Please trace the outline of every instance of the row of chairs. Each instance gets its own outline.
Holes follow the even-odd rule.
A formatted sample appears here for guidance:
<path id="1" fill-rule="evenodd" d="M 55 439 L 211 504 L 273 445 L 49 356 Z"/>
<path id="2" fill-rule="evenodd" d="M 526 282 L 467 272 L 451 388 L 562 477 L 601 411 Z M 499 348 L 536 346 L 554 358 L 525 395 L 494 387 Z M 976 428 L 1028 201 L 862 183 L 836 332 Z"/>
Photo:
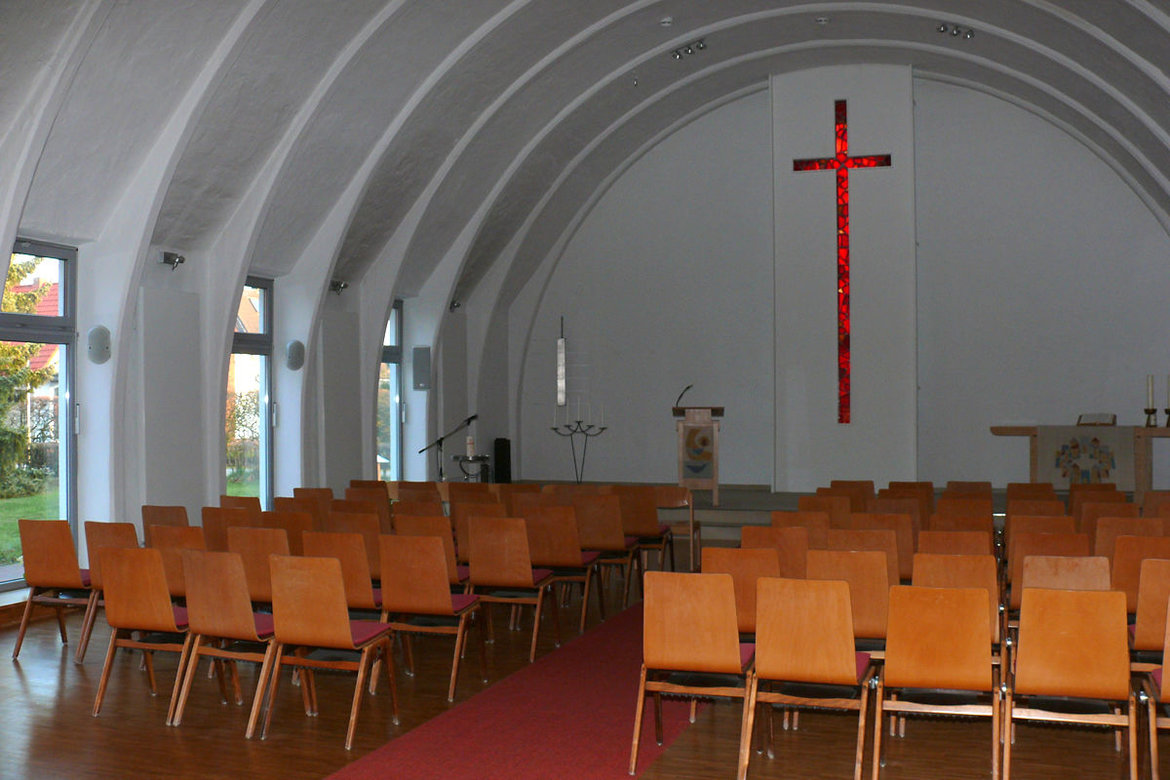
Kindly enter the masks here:
<path id="1" fill-rule="evenodd" d="M 630 774 L 636 771 L 642 715 L 648 693 L 657 703 L 662 695 L 734 698 L 743 702 L 737 777 L 745 778 L 751 754 L 757 704 L 854 710 L 859 714 L 853 776 L 860 780 L 870 700 L 874 709 L 872 777 L 880 775 L 885 715 L 942 714 L 989 717 L 992 726 L 991 759 L 992 777 L 1010 777 L 1013 724 L 1021 720 L 1079 722 L 1126 729 L 1131 778 L 1137 778 L 1137 685 L 1131 683 L 1124 599 L 1121 593 L 1028 588 L 1024 595 L 1015 660 L 1011 667 L 998 663 L 989 614 L 990 597 L 984 588 L 944 588 L 915 585 L 891 587 L 884 651 L 874 654 L 857 649 L 849 584 L 843 581 L 762 577 L 755 582 L 755 631 L 752 643 L 742 642 L 733 576 L 723 573 L 692 574 L 649 572 L 646 576 L 643 658 L 630 758 Z M 1048 708 L 1050 697 L 1108 702 L 1104 710 L 1078 714 Z"/>

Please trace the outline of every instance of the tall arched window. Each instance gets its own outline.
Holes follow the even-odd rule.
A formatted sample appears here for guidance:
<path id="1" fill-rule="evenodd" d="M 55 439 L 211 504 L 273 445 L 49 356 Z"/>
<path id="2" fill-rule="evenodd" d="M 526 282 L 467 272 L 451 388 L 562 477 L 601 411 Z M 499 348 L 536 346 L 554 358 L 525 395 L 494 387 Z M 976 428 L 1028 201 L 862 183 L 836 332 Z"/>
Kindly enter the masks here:
<path id="1" fill-rule="evenodd" d="M 273 349 L 272 325 L 273 321 L 272 280 L 247 277 L 238 306 L 227 381 L 225 419 L 226 449 L 226 492 L 230 495 L 257 496 L 266 509 L 272 506 L 273 478 L 271 364 Z"/>
<path id="2" fill-rule="evenodd" d="M 402 401 L 401 365 L 402 353 L 401 343 L 402 333 L 403 306 L 401 300 L 395 300 L 385 329 L 377 391 L 376 442 L 377 478 L 387 480 L 402 480 L 402 425 L 405 407 Z"/>

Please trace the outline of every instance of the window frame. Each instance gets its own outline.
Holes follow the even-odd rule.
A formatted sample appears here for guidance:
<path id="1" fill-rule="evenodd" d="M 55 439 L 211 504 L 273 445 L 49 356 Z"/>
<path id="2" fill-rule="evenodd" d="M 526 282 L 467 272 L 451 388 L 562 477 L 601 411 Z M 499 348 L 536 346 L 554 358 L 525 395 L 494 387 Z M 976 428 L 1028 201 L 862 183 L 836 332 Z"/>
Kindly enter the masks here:
<path id="1" fill-rule="evenodd" d="M 244 333 L 233 330 L 233 339 L 229 356 L 236 354 L 258 355 L 267 358 L 265 365 L 266 402 L 262 399 L 262 424 L 265 428 L 264 447 L 260 454 L 262 466 L 267 463 L 267 473 L 261 473 L 259 496 L 263 508 L 271 509 L 274 492 L 275 476 L 275 401 L 273 364 L 274 348 L 273 322 L 274 302 L 274 280 L 266 278 L 248 275 L 243 286 L 263 290 L 263 307 L 261 313 L 262 333 Z M 243 288 L 233 311 L 233 322 L 238 316 L 238 310 Z M 223 455 L 226 463 L 226 440 Z M 225 413 L 227 388 L 225 384 Z"/>

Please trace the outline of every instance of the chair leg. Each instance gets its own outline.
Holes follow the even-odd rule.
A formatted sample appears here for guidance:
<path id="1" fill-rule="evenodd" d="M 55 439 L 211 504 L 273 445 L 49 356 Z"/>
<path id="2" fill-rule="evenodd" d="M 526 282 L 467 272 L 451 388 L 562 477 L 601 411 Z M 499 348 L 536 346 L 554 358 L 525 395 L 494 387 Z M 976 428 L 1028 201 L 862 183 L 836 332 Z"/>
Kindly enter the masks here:
<path id="1" fill-rule="evenodd" d="M 60 606 L 55 606 L 55 615 L 59 630 L 61 641 L 63 645 L 67 645 L 68 641 L 65 621 L 64 616 L 64 609 Z"/>
<path id="2" fill-rule="evenodd" d="M 393 654 L 392 644 L 388 637 L 383 646 L 382 654 L 384 655 L 386 671 L 390 687 L 392 703 L 392 721 L 395 725 L 399 725 L 400 721 L 398 696 L 395 671 L 393 660 Z"/>
<path id="3" fill-rule="evenodd" d="M 108 648 L 107 653 L 99 683 L 92 714 L 96 717 L 99 713 L 101 708 L 117 648 L 118 637 L 120 629 L 113 628 L 111 632 L 110 642 Z"/>
<path id="4" fill-rule="evenodd" d="M 413 655 L 412 638 L 408 633 L 401 633 L 402 644 L 404 660 L 406 664 L 406 668 L 405 673 L 411 677 L 415 677 L 415 667 Z"/>
<path id="5" fill-rule="evenodd" d="M 1151 775 L 1154 780 L 1159 780 L 1158 738 L 1157 707 L 1156 692 L 1150 691 L 1147 708 L 1147 721 Z"/>
<path id="6" fill-rule="evenodd" d="M 278 648 L 274 641 L 269 641 L 257 680 L 257 687 L 253 697 L 253 702 L 246 731 L 246 738 L 251 739 L 254 733 L 259 714 L 262 708 L 262 704 L 266 687 L 273 663 L 273 659 Z"/>
<path id="7" fill-rule="evenodd" d="M 559 607 L 555 598 L 550 600 L 552 616 L 554 643 L 554 647 L 560 647 L 562 642 L 559 624 Z M 550 586 L 550 593 L 554 592 Z"/>
<path id="8" fill-rule="evenodd" d="M 181 674 L 183 681 L 177 705 L 169 725 L 177 727 L 181 722 L 195 673 L 198 667 L 199 651 L 202 641 L 202 635 L 188 634 L 186 642 L 191 644 L 191 649 L 185 672 Z"/>
<path id="9" fill-rule="evenodd" d="M 447 698 L 447 702 L 452 702 L 454 698 L 462 649 L 466 639 L 466 632 L 468 616 L 466 613 L 460 616 L 456 634 L 455 645 Z"/>
<path id="10" fill-rule="evenodd" d="M 84 614 L 81 632 L 75 654 L 75 663 L 80 664 L 84 661 L 99 606 L 101 590 L 91 590 Z"/>
<path id="11" fill-rule="evenodd" d="M 754 672 L 748 671 L 744 694 L 738 762 L 737 780 L 745 780 L 751 753 L 751 745 L 754 721 L 757 685 L 757 679 Z"/>
<path id="12" fill-rule="evenodd" d="M 177 705 L 185 671 L 190 659 L 190 653 L 192 641 L 189 631 L 185 637 L 174 679 L 171 696 L 168 706 L 168 710 L 166 724 L 171 725 L 174 719 Z"/>
<path id="13" fill-rule="evenodd" d="M 148 678 L 149 685 L 152 696 L 157 696 L 157 682 L 154 671 L 153 662 L 153 651 L 149 650 L 143 650 L 143 662 Z"/>
<path id="14" fill-rule="evenodd" d="M 854 780 L 861 780 L 862 774 L 866 726 L 867 722 L 869 689 L 868 683 L 863 682 L 860 693 L 859 701 L 858 730 L 856 744 Z"/>
<path id="15" fill-rule="evenodd" d="M 578 633 L 583 634 L 585 630 L 590 592 L 590 585 L 593 578 L 593 568 L 591 567 L 585 571 L 585 579 L 582 586 L 582 599 L 579 622 Z"/>
<path id="16" fill-rule="evenodd" d="M 479 644 L 480 656 L 481 681 L 486 684 L 488 682 L 486 660 L 486 641 L 483 615 L 486 605 L 480 604 L 476 611 L 480 613 L 477 620 L 480 640 Z"/>
<path id="17" fill-rule="evenodd" d="M 630 758 L 628 770 L 628 775 L 635 776 L 645 699 L 645 688 L 647 673 L 644 663 L 641 667 L 638 689 Z"/>
<path id="18" fill-rule="evenodd" d="M 880 774 L 883 726 L 882 715 L 884 695 L 884 686 L 879 676 L 874 695 L 874 707 L 875 719 L 872 770 L 871 775 L 874 780 L 878 780 Z"/>
<path id="19" fill-rule="evenodd" d="M 1006 694 L 1003 707 L 1004 711 L 1002 724 L 1003 740 L 1003 764 L 1001 777 L 1005 780 L 1010 780 L 1011 762 L 1011 748 L 1013 740 L 1013 722 L 1012 717 L 1013 697 L 1010 689 Z"/>
<path id="20" fill-rule="evenodd" d="M 653 700 L 655 716 L 655 738 L 657 746 L 662 746 L 664 741 L 662 718 L 662 698 L 660 692 L 653 692 Z"/>
<path id="21" fill-rule="evenodd" d="M 529 659 L 530 663 L 534 662 L 542 611 L 543 606 L 545 599 L 544 597 L 546 588 L 538 588 L 537 601 L 535 608 L 534 620 Z M 552 600 L 555 607 L 555 594 L 553 594 Z"/>
<path id="22" fill-rule="evenodd" d="M 345 750 L 351 749 L 363 693 L 363 689 L 369 669 L 372 664 L 373 649 L 385 646 L 381 644 L 371 644 L 363 649 L 358 666 L 357 673 L 345 743 Z"/>
<path id="23" fill-rule="evenodd" d="M 282 664 L 281 652 L 282 646 L 274 640 L 269 652 L 274 653 L 273 662 L 268 687 L 268 696 L 265 716 L 260 735 L 261 740 L 265 739 L 272 717 L 279 680 L 279 675 Z"/>
<path id="24" fill-rule="evenodd" d="M 34 607 L 34 597 L 38 590 L 35 586 L 30 589 L 28 597 L 21 621 L 16 641 L 12 654 L 13 660 L 18 657 L 27 628 L 30 621 L 32 611 Z"/>
<path id="25" fill-rule="evenodd" d="M 1127 704 L 1127 722 L 1130 776 L 1130 780 L 1139 780 L 1139 770 L 1137 750 L 1137 707 L 1135 694 L 1131 689 Z"/>
<path id="26" fill-rule="evenodd" d="M 593 568 L 594 576 L 594 581 L 596 585 L 598 609 L 601 621 L 605 621 L 606 617 L 604 593 L 600 576 L 601 572 L 601 568 L 596 566 Z"/>

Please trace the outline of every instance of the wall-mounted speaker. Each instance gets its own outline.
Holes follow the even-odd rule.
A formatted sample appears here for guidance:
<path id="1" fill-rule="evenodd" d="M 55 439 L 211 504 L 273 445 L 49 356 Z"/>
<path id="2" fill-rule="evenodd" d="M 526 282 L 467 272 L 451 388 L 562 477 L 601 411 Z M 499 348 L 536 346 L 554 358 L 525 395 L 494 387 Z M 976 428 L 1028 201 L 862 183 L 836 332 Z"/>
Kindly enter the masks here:
<path id="1" fill-rule="evenodd" d="M 108 361 L 111 355 L 110 331 L 107 327 L 99 325 L 89 329 L 87 336 L 89 360 L 95 364 L 103 364 Z"/>
<path id="2" fill-rule="evenodd" d="M 431 347 L 421 346 L 413 348 L 413 356 L 412 360 L 413 370 L 413 390 L 431 390 Z"/>
<path id="3" fill-rule="evenodd" d="M 298 340 L 291 340 L 286 347 L 286 366 L 293 371 L 297 371 L 303 367 L 305 360 L 305 347 L 304 343 Z"/>

